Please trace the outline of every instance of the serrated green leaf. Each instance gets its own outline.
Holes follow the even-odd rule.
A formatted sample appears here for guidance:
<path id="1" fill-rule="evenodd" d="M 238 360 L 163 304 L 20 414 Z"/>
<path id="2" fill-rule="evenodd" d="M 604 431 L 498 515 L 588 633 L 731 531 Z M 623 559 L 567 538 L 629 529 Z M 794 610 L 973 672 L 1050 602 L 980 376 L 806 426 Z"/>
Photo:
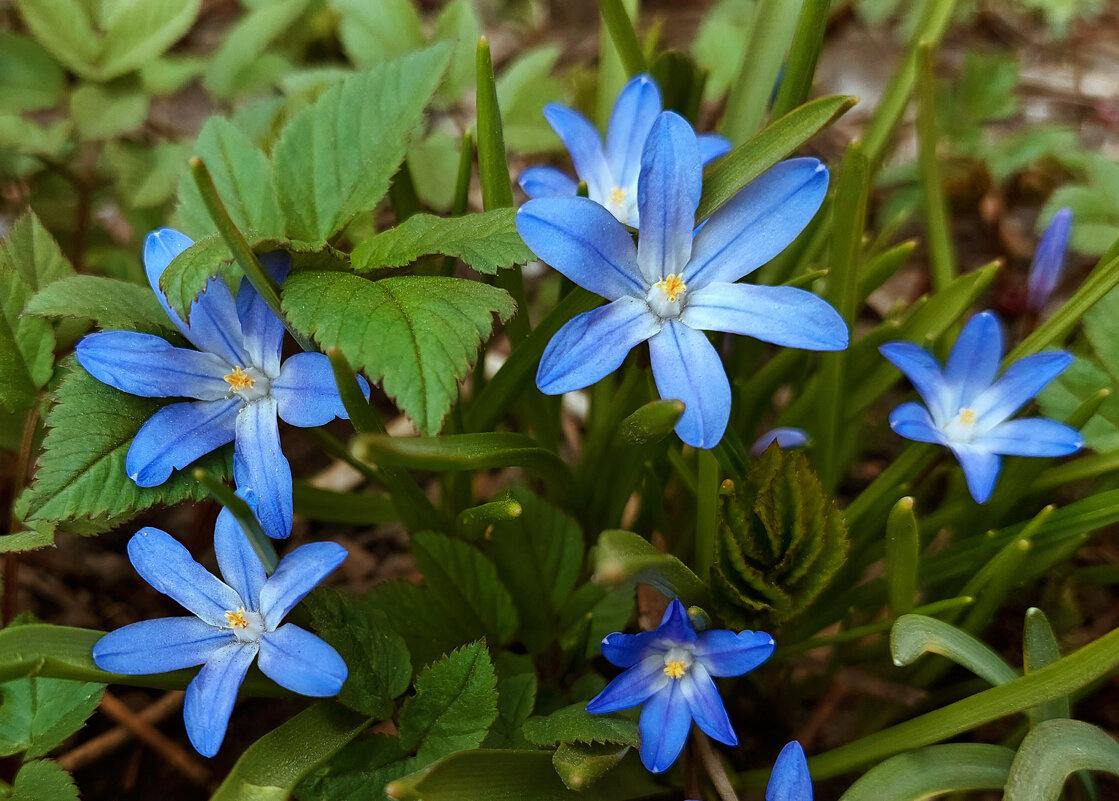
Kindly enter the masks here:
<path id="1" fill-rule="evenodd" d="M 425 207 L 444 213 L 449 212 L 453 208 L 455 191 L 454 181 L 449 180 L 449 176 L 456 175 L 460 156 L 461 139 L 444 129 L 437 129 L 425 138 L 413 142 L 408 151 L 407 164 L 418 197 Z"/>
<path id="2" fill-rule="evenodd" d="M 105 688 L 102 684 L 43 678 L 24 678 L 0 684 L 0 757 L 25 752 L 24 759 L 29 760 L 43 756 L 79 729 L 98 706 Z"/>
<path id="3" fill-rule="evenodd" d="M 516 307 L 507 292 L 480 283 L 457 278 L 408 276 L 372 282 L 353 275 L 310 271 L 293 274 L 283 285 L 283 308 L 292 326 L 315 339 L 323 349 L 333 346 L 340 348 L 352 367 L 363 370 L 372 381 L 380 381 L 385 391 L 413 421 L 422 434 L 436 434 L 458 393 L 458 382 L 465 377 L 482 343 L 492 330 L 494 313 L 503 321 L 512 316 Z M 353 326 L 354 319 L 364 321 L 361 326 Z"/>
<path id="4" fill-rule="evenodd" d="M 537 678 L 533 671 L 513 674 L 499 680 L 498 687 L 498 714 L 489 735 L 484 743 L 484 747 L 526 747 L 528 743 L 521 731 L 521 727 L 533 712 L 537 690 Z"/>
<path id="5" fill-rule="evenodd" d="M 0 107 L 9 112 L 17 113 L 53 107 L 60 101 L 65 87 L 65 74 L 61 68 L 43 47 L 32 39 L 7 31 L 0 31 Z"/>
<path id="6" fill-rule="evenodd" d="M 27 494 L 28 520 L 72 521 L 79 520 L 99 523 L 98 528 L 104 530 L 118 524 L 131 515 L 158 503 L 173 504 L 189 499 L 198 500 L 208 497 L 208 492 L 191 477 L 189 470 L 177 471 L 165 484 L 150 488 L 140 488 L 125 472 L 125 456 L 136 432 L 166 401 L 131 396 L 101 383 L 75 366 L 62 380 L 55 394 L 55 402 L 44 423 L 48 429 L 32 485 Z M 224 477 L 231 473 L 227 449 L 221 449 L 200 459 L 196 464 L 216 476 Z"/>
<path id="7" fill-rule="evenodd" d="M 257 82 L 258 69 L 264 61 L 265 53 L 270 44 L 295 23 L 308 7 L 310 0 L 280 0 L 252 10 L 238 21 L 226 34 L 222 44 L 209 62 L 203 80 L 203 85 L 212 95 L 228 100 L 254 88 Z"/>
<path id="8" fill-rule="evenodd" d="M 629 746 L 621 746 L 610 744 L 588 745 L 576 743 L 562 743 L 553 755 L 553 764 L 560 778 L 569 789 L 576 791 L 582 791 L 594 784 L 608 772 L 619 764 L 629 750 Z"/>
<path id="9" fill-rule="evenodd" d="M 599 715 L 586 712 L 586 702 L 580 702 L 563 708 L 546 716 L 532 717 L 525 721 L 523 729 L 525 736 L 532 744 L 542 747 L 553 746 L 563 743 L 608 744 L 638 746 L 641 741 L 637 723 L 620 715 Z"/>
<path id="10" fill-rule="evenodd" d="M 496 209 L 449 219 L 426 214 L 415 214 L 399 225 L 362 242 L 354 249 L 351 259 L 353 271 L 361 273 L 380 268 L 403 267 L 426 255 L 440 254 L 457 257 L 482 274 L 496 274 L 499 269 L 525 263 L 533 258 L 533 254 L 522 241 L 515 227 L 516 212 L 512 209 Z"/>
<path id="11" fill-rule="evenodd" d="M 390 181 L 407 152 L 408 143 L 422 122 L 424 109 L 440 81 L 450 55 L 449 45 L 439 45 L 380 65 L 352 77 L 326 92 L 319 100 L 297 113 L 287 124 L 274 151 L 275 183 L 288 237 L 311 242 L 325 242 L 360 212 L 372 209 L 386 193 Z"/>
<path id="12" fill-rule="evenodd" d="M 40 760 L 22 765 L 15 779 L 9 801 L 79 801 L 78 790 L 69 774 L 51 760 Z"/>
<path id="13" fill-rule="evenodd" d="M 336 649 L 348 665 L 361 668 L 352 670 L 338 698 L 340 702 L 364 714 L 380 719 L 390 718 L 393 710 L 392 700 L 406 691 L 411 684 L 412 666 L 405 642 L 392 628 L 385 613 L 373 607 L 368 601 L 326 588 L 319 588 L 305 601 L 312 613 L 313 627 L 321 637 Z"/>
<path id="14" fill-rule="evenodd" d="M 480 628 L 471 629 L 469 621 L 464 620 L 460 609 L 450 608 L 427 587 L 419 586 L 405 580 L 380 582 L 368 596 L 369 602 L 387 615 L 390 623 L 407 644 L 414 665 L 430 664 L 456 648 L 485 635 Z"/>
<path id="15" fill-rule="evenodd" d="M 194 154 L 202 159 L 210 173 L 218 193 L 233 221 L 243 231 L 252 231 L 262 237 L 282 237 L 283 225 L 273 188 L 273 170 L 267 156 L 250 141 L 246 135 L 229 121 L 220 117 L 211 117 L 204 126 L 194 146 Z M 191 174 L 187 171 L 180 180 L 178 213 L 183 231 L 196 238 L 216 233 L 217 229 L 204 203 Z"/>
<path id="16" fill-rule="evenodd" d="M 331 5 L 339 12 L 338 33 L 344 49 L 351 62 L 362 68 L 368 68 L 423 47 L 426 43 L 416 6 L 409 0 L 382 0 L 376 3 L 369 3 L 362 0 L 331 0 Z"/>
<path id="17" fill-rule="evenodd" d="M 64 317 L 86 319 L 96 323 L 102 329 L 142 330 L 154 333 L 171 330 L 171 323 L 149 287 L 116 279 L 90 275 L 77 275 L 55 281 L 35 294 L 25 307 L 25 313 L 43 317 Z"/>
<path id="18" fill-rule="evenodd" d="M 137 85 L 111 86 L 96 84 L 85 84 L 73 92 L 70 99 L 70 114 L 80 137 L 85 140 L 101 140 L 114 138 L 132 132 L 143 124 L 148 112 L 149 98 Z"/>
<path id="19" fill-rule="evenodd" d="M 412 757 L 400 746 L 399 738 L 378 734 L 351 743 L 306 778 L 295 790 L 295 797 L 301 801 L 379 801 L 384 798 L 383 788 L 389 782 L 408 774 L 420 767 L 419 761 Z"/>
<path id="20" fill-rule="evenodd" d="M 400 714 L 400 745 L 407 751 L 416 750 L 417 761 L 425 763 L 458 751 L 471 749 L 480 745 L 497 716 L 496 676 L 485 645 L 474 643 L 456 651 L 425 669 L 416 679 L 416 695 L 405 701 Z"/>

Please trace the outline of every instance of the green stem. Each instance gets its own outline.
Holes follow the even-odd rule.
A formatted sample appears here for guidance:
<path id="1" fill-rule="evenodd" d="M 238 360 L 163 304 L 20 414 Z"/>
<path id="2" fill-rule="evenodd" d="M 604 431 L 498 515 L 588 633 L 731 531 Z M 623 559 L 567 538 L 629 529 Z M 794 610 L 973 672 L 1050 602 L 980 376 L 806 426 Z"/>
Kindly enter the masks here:
<path id="1" fill-rule="evenodd" d="M 601 16 L 627 73 L 631 77 L 647 71 L 646 62 L 632 22 L 621 0 L 599 0 L 598 4 Z"/>
<path id="2" fill-rule="evenodd" d="M 385 427 L 366 397 L 361 388 L 356 374 L 340 349 L 334 345 L 327 349 L 326 354 L 330 361 L 336 386 L 351 423 L 358 433 L 385 433 Z"/>
<path id="3" fill-rule="evenodd" d="M 701 580 L 708 582 L 710 578 L 710 571 L 714 562 L 715 542 L 719 485 L 719 463 L 712 450 L 700 449 L 698 454 L 697 508 L 695 546 L 695 555 L 696 571 Z"/>
<path id="4" fill-rule="evenodd" d="M 238 496 L 223 483 L 203 469 L 194 469 L 193 475 L 210 493 L 220 503 L 231 512 L 238 522 L 268 574 L 272 574 L 276 569 L 279 559 L 270 539 L 264 531 L 248 503 Z"/>

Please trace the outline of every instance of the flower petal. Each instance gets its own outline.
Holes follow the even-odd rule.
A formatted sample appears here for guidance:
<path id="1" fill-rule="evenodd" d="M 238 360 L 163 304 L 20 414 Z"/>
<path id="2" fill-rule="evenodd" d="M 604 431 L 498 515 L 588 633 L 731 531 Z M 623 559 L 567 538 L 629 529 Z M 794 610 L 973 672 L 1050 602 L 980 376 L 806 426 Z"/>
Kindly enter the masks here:
<path id="1" fill-rule="evenodd" d="M 239 609 L 241 600 L 237 592 L 211 574 L 207 569 L 193 559 L 185 547 L 165 532 L 154 527 L 144 527 L 128 541 L 127 550 L 130 561 L 143 579 L 156 590 L 167 595 L 208 624 L 221 628 L 228 625 L 224 612 Z"/>
<path id="2" fill-rule="evenodd" d="M 292 478 L 290 466 L 281 449 L 277 416 L 277 399 L 268 396 L 246 404 L 236 417 L 236 437 L 234 469 L 236 483 L 239 490 L 251 490 L 257 498 L 257 516 L 265 532 L 272 538 L 285 538 L 290 535 L 293 519 Z"/>
<path id="3" fill-rule="evenodd" d="M 239 399 L 175 403 L 161 408 L 138 431 L 126 455 L 126 472 L 141 487 L 155 487 L 166 481 L 174 470 L 183 468 L 202 456 L 228 443 L 233 439 L 238 409 L 243 405 Z"/>
<path id="4" fill-rule="evenodd" d="M 642 632 L 632 635 L 619 632 L 615 632 L 608 635 L 602 640 L 601 649 L 603 656 L 610 662 L 618 667 L 629 668 L 641 661 L 655 651 L 663 654 L 665 650 L 661 643 L 657 632 Z"/>
<path id="5" fill-rule="evenodd" d="M 679 693 L 686 702 L 692 717 L 702 730 L 715 740 L 730 746 L 735 746 L 739 743 L 737 736 L 729 720 L 723 701 L 713 680 L 702 664 L 695 663 L 684 677 L 679 680 Z"/>
<path id="6" fill-rule="evenodd" d="M 718 354 L 702 332 L 692 329 L 676 320 L 669 320 L 649 342 L 653 373 L 660 396 L 665 399 L 680 398 L 685 404 L 685 410 L 675 430 L 682 441 L 697 448 L 713 448 L 722 438 L 728 421 L 731 403 L 730 385 Z"/>
<path id="7" fill-rule="evenodd" d="M 1010 366 L 1000 379 L 974 399 L 971 407 L 978 417 L 980 431 L 989 430 L 1012 415 L 1033 398 L 1072 363 L 1074 357 L 1064 352 L 1049 352 L 1024 357 Z"/>
<path id="8" fill-rule="evenodd" d="M 313 589 L 320 583 L 344 561 L 347 555 L 346 548 L 332 542 L 316 542 L 301 546 L 288 554 L 280 561 L 275 572 L 268 578 L 260 592 L 259 610 L 264 616 L 266 630 L 274 630 L 288 613 Z"/>
<path id="9" fill-rule="evenodd" d="M 995 454 L 1042 457 L 1058 457 L 1074 453 L 1083 447 L 1083 439 L 1080 433 L 1071 427 L 1047 418 L 1022 418 L 1001 423 L 988 432 L 976 438 L 974 444 Z"/>
<path id="10" fill-rule="evenodd" d="M 660 773 L 671 767 L 681 753 L 691 727 L 691 717 L 688 704 L 682 696 L 678 681 L 669 680 L 669 685 L 649 699 L 642 710 L 639 721 L 639 728 L 641 735 L 640 753 L 643 764 L 653 773 Z"/>
<path id="11" fill-rule="evenodd" d="M 697 634 L 685 607 L 678 599 L 672 599 L 669 603 L 655 632 L 658 639 L 669 647 L 676 647 L 691 646 L 697 642 Z"/>
<path id="12" fill-rule="evenodd" d="M 791 427 L 779 427 L 762 434 L 755 442 L 750 449 L 751 455 L 758 456 L 765 452 L 775 441 L 781 450 L 797 448 L 805 446 L 809 440 L 807 432 L 802 429 Z"/>
<path id="13" fill-rule="evenodd" d="M 645 73 L 631 79 L 619 94 L 615 103 L 609 123 L 606 141 L 606 160 L 616 185 L 627 190 L 636 186 L 641 166 L 642 151 L 647 137 L 657 116 L 663 110 L 660 92 L 654 80 Z"/>
<path id="14" fill-rule="evenodd" d="M 302 427 L 312 427 L 325 425 L 335 418 L 348 419 L 348 415 L 337 389 L 329 358 L 322 353 L 302 352 L 288 358 L 281 367 L 279 376 L 272 384 L 271 393 L 277 402 L 277 410 L 280 417 L 289 424 Z M 362 376 L 357 377 L 365 397 L 369 397 L 369 384 Z"/>
<path id="15" fill-rule="evenodd" d="M 560 138 L 570 155 L 577 175 L 583 181 L 587 182 L 589 194 L 600 197 L 608 197 L 613 187 L 613 180 L 603 151 L 601 138 L 592 124 L 578 112 L 559 104 L 549 103 L 544 107 L 543 114 L 548 122 Z"/>
<path id="16" fill-rule="evenodd" d="M 152 619 L 130 624 L 107 634 L 94 645 L 92 652 L 94 662 L 102 670 L 125 675 L 142 675 L 165 672 L 202 665 L 214 652 L 234 638 L 230 631 L 216 628 L 195 616 Z"/>
<path id="17" fill-rule="evenodd" d="M 184 704 L 184 722 L 189 739 L 198 753 L 209 758 L 216 755 L 223 741 L 237 693 L 251 663 L 260 648 L 257 643 L 235 641 L 215 652 L 187 688 Z"/>
<path id="18" fill-rule="evenodd" d="M 812 801 L 813 796 L 812 781 L 803 749 L 799 743 L 795 740 L 788 743 L 779 754 L 770 777 L 765 797 L 766 801 Z"/>
<path id="19" fill-rule="evenodd" d="M 348 675 L 347 666 L 337 651 L 317 636 L 293 624 L 285 624 L 274 631 L 267 633 L 262 637 L 259 666 L 261 671 L 282 687 L 303 695 L 317 697 L 335 696 L 341 689 Z"/>
<path id="20" fill-rule="evenodd" d="M 170 308 L 165 295 L 159 283 L 159 279 L 170 263 L 180 254 L 193 244 L 193 240 L 179 231 L 169 228 L 160 228 L 149 233 L 144 241 L 143 262 L 149 284 L 168 317 L 181 332 L 189 339 L 190 335 L 186 324 L 176 312 Z"/>
<path id="21" fill-rule="evenodd" d="M 925 407 L 913 402 L 908 402 L 897 407 L 891 412 L 889 420 L 891 428 L 902 437 L 916 441 L 943 444 L 947 444 L 948 440 L 942 432 L 936 426 Z"/>
<path id="22" fill-rule="evenodd" d="M 954 394 L 945 383 L 937 360 L 928 352 L 912 343 L 906 342 L 892 342 L 879 347 L 879 352 L 896 367 L 903 372 L 923 399 L 936 425 L 946 425 L 956 414 L 959 409 L 953 408 Z"/>
<path id="23" fill-rule="evenodd" d="M 653 284 L 671 274 L 682 275 L 692 253 L 692 237 L 695 224 L 695 213 L 702 189 L 702 168 L 695 134 L 688 122 L 674 112 L 663 112 L 656 119 L 648 134 L 641 158 L 641 169 L 638 185 L 638 203 L 641 226 L 637 260 L 647 284 Z"/>
<path id="24" fill-rule="evenodd" d="M 685 283 L 696 287 L 717 281 L 734 282 L 772 259 L 794 241 L 816 214 L 826 194 L 829 178 L 827 168 L 818 159 L 798 158 L 781 162 L 752 182 L 712 215 L 696 236 L 692 259 L 684 274 Z"/>
<path id="25" fill-rule="evenodd" d="M 618 368 L 632 348 L 656 334 L 662 326 L 644 301 L 631 297 L 623 297 L 606 305 L 581 314 L 566 323 L 553 337 L 543 353 L 536 378 L 539 389 L 546 394 L 553 395 L 580 389 L 595 383 Z"/>
<path id="26" fill-rule="evenodd" d="M 645 702 L 651 696 L 672 681 L 664 672 L 665 665 L 663 655 L 655 654 L 645 658 L 616 677 L 596 696 L 586 705 L 587 712 L 594 714 L 604 714 L 630 708 Z"/>
<path id="27" fill-rule="evenodd" d="M 697 661 L 701 662 L 709 674 L 716 677 L 740 676 L 754 669 L 763 663 L 772 655 L 775 646 L 774 639 L 768 633 L 749 631 L 735 632 L 727 630 L 708 630 L 699 633 L 694 654 Z"/>
<path id="28" fill-rule="evenodd" d="M 999 456 L 975 444 L 951 443 L 949 446 L 957 458 L 963 470 L 969 491 L 976 502 L 985 503 L 993 492 L 1001 467 L 1001 460 Z"/>
<path id="29" fill-rule="evenodd" d="M 213 354 L 175 347 L 157 336 L 127 331 L 107 331 L 86 336 L 76 346 L 76 357 L 83 368 L 101 382 L 133 395 L 145 397 L 190 397 L 202 400 L 220 400 L 228 396 L 232 388 L 223 377 L 232 371 L 231 366 Z"/>
<path id="30" fill-rule="evenodd" d="M 644 297 L 646 291 L 637 267 L 637 252 L 630 235 L 608 210 L 587 198 L 553 198 L 530 200 L 519 209 L 516 216 L 517 229 L 523 239 L 536 256 L 585 289 L 611 300 L 626 296 Z"/>
<path id="31" fill-rule="evenodd" d="M 248 536 L 230 510 L 224 507 L 219 514 L 215 525 L 214 546 L 219 568 L 226 583 L 238 593 L 247 610 L 257 611 L 259 595 L 267 577 L 265 569 L 251 543 Z"/>
<path id="32" fill-rule="evenodd" d="M 686 294 L 687 304 L 680 318 L 681 322 L 695 329 L 727 332 L 754 337 L 780 346 L 832 351 L 846 349 L 849 338 L 847 325 L 835 309 L 824 300 L 805 290 L 790 287 L 714 282 Z"/>
<path id="33" fill-rule="evenodd" d="M 531 198 L 558 196 L 575 196 L 577 192 L 577 183 L 566 174 L 556 168 L 547 166 L 537 166 L 528 168 L 521 173 L 518 179 L 518 183 L 523 191 Z"/>
<path id="34" fill-rule="evenodd" d="M 951 350 L 944 371 L 944 381 L 953 390 L 955 411 L 967 407 L 981 393 L 993 384 L 998 374 L 1003 348 L 1003 331 L 998 317 L 993 312 L 985 311 L 973 316 L 964 327 Z"/>
<path id="35" fill-rule="evenodd" d="M 705 165 L 729 152 L 732 148 L 731 142 L 727 139 L 716 134 L 698 134 L 697 139 L 701 161 Z"/>
<path id="36" fill-rule="evenodd" d="M 253 365 L 258 366 L 269 378 L 274 378 L 279 372 L 284 329 L 283 323 L 269 307 L 247 278 L 242 279 L 236 300 L 237 312 L 243 334 L 244 347 Z M 260 256 L 260 262 L 266 272 L 278 283 L 282 283 L 290 269 L 291 263 L 290 255 L 283 251 L 273 251 Z"/>
<path id="37" fill-rule="evenodd" d="M 1033 311 L 1041 311 L 1057 285 L 1064 267 L 1066 251 L 1071 227 L 1073 214 L 1070 208 L 1062 208 L 1056 212 L 1039 241 L 1028 276 L 1028 293 L 1027 304 Z"/>

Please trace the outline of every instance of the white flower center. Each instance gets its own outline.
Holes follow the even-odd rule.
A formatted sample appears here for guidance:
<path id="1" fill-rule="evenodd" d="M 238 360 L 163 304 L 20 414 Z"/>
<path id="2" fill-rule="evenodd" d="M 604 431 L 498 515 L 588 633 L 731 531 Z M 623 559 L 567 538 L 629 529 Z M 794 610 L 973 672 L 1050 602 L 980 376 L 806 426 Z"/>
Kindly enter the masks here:
<path id="1" fill-rule="evenodd" d="M 235 610 L 226 611 L 225 616 L 227 623 L 226 628 L 232 631 L 238 640 L 242 642 L 259 642 L 264 631 L 264 622 L 261 613 L 246 610 L 243 606 Z"/>
<path id="2" fill-rule="evenodd" d="M 673 647 L 664 655 L 664 666 L 663 670 L 666 676 L 674 680 L 680 680 L 686 675 L 694 660 L 692 655 L 688 650 L 677 647 Z"/>
<path id="3" fill-rule="evenodd" d="M 960 408 L 956 416 L 944 427 L 943 432 L 950 440 L 960 442 L 969 442 L 976 436 L 974 431 L 978 418 L 976 412 L 970 408 Z"/>
<path id="4" fill-rule="evenodd" d="M 620 222 L 627 225 L 636 226 L 636 203 L 632 193 L 623 187 L 615 185 L 610 191 L 608 196 L 600 199 L 601 204 Z"/>
<path id="5" fill-rule="evenodd" d="M 683 298 L 687 288 L 681 275 L 670 274 L 652 285 L 647 293 L 646 301 L 653 313 L 662 319 L 677 318 L 683 310 Z"/>
<path id="6" fill-rule="evenodd" d="M 261 371 L 254 367 L 243 368 L 235 365 L 232 372 L 222 377 L 230 385 L 232 394 L 237 395 L 246 402 L 252 402 L 268 395 L 270 391 L 270 381 Z"/>

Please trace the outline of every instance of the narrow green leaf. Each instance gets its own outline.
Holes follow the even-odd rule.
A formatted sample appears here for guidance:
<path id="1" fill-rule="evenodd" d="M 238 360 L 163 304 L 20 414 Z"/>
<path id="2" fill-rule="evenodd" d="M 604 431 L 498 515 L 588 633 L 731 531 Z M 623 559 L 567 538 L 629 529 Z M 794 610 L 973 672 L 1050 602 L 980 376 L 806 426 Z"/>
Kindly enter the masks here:
<path id="1" fill-rule="evenodd" d="M 1041 669 L 1059 660 L 1060 654 L 1056 637 L 1043 610 L 1032 607 L 1026 611 L 1023 640 L 1024 672 L 1028 674 Z M 1029 711 L 1033 727 L 1046 720 L 1069 718 L 1071 713 L 1069 698 L 1059 698 Z"/>
<path id="2" fill-rule="evenodd" d="M 936 653 L 948 658 L 995 685 L 1001 685 L 1012 681 L 1018 677 L 1018 673 L 992 649 L 968 633 L 943 621 L 921 615 L 907 614 L 897 619 L 891 632 L 891 650 L 894 663 L 900 667 L 911 664 L 924 653 Z"/>
<path id="3" fill-rule="evenodd" d="M 644 538 L 632 532 L 620 530 L 608 530 L 601 533 L 594 551 L 594 573 L 591 580 L 596 584 L 610 586 L 631 582 L 642 581 L 655 587 L 670 597 L 676 597 L 686 604 L 693 605 L 707 603 L 707 588 L 695 573 L 676 557 L 658 550 Z"/>
<path id="4" fill-rule="evenodd" d="M 633 23 L 621 0 L 598 0 L 600 15 L 628 75 L 632 77 L 646 71 L 645 59 L 636 35 Z"/>
<path id="5" fill-rule="evenodd" d="M 424 256 L 438 254 L 459 258 L 480 273 L 495 274 L 501 269 L 532 260 L 533 256 L 516 231 L 514 210 L 502 208 L 480 213 L 450 218 L 442 218 L 426 214 L 416 214 L 397 226 L 362 242 L 355 248 L 351 256 L 352 270 L 361 273 L 380 268 L 403 267 Z"/>
<path id="6" fill-rule="evenodd" d="M 1004 801 L 1059 801 L 1066 779 L 1075 772 L 1082 770 L 1097 770 L 1119 775 L 1119 745 L 1111 735 L 1094 725 L 1075 720 L 1047 720 L 1034 727 L 1022 742 L 1014 759 L 1005 787 Z"/>
<path id="7" fill-rule="evenodd" d="M 918 144 L 918 169 L 925 210 L 930 265 L 933 288 L 938 291 L 948 286 L 956 273 L 956 263 L 949 218 L 938 154 L 937 96 L 934 69 L 935 50 L 930 44 L 921 44 L 918 53 L 918 103 L 917 122 Z"/>
<path id="8" fill-rule="evenodd" d="M 172 329 L 171 323 L 156 298 L 150 287 L 106 277 L 90 275 L 77 275 L 55 281 L 36 293 L 25 306 L 24 313 L 44 317 L 66 317 L 90 320 L 103 329 L 139 330 L 154 333 L 164 332 Z"/>
<path id="9" fill-rule="evenodd" d="M 524 725 L 524 733 L 529 742 L 540 747 L 554 746 L 563 743 L 606 744 L 623 745 L 635 747 L 639 745 L 640 739 L 637 723 L 623 716 L 592 714 L 586 711 L 586 702 L 580 702 L 561 709 L 548 715 L 529 718 Z"/>
<path id="10" fill-rule="evenodd" d="M 916 599 L 919 558 L 919 535 L 916 517 L 913 510 L 914 498 L 907 496 L 897 502 L 890 513 L 886 527 L 886 560 L 885 565 L 888 588 L 889 608 L 891 617 L 897 617 L 911 610 Z"/>
<path id="11" fill-rule="evenodd" d="M 34 759 L 44 755 L 81 728 L 100 703 L 104 685 L 100 684 L 48 678 L 22 678 L 0 684 L 0 756 L 8 756 L 25 751 L 24 760 Z"/>
<path id="12" fill-rule="evenodd" d="M 671 434 L 685 410 L 685 403 L 677 399 L 652 401 L 640 407 L 623 420 L 619 428 L 619 437 L 628 444 L 638 446 L 653 444 Z"/>
<path id="13" fill-rule="evenodd" d="M 569 789 L 582 792 L 619 764 L 631 747 L 606 744 L 600 745 L 587 745 L 571 743 L 562 743 L 553 754 L 553 764 L 559 777 Z"/>
<path id="14" fill-rule="evenodd" d="M 493 524 L 515 520 L 523 514 L 523 506 L 513 498 L 511 493 L 503 493 L 503 497 L 493 501 L 465 509 L 456 518 L 456 532 L 466 540 L 477 540 Z"/>
<path id="15" fill-rule="evenodd" d="M 874 767 L 858 780 L 841 796 L 840 801 L 923 801 L 940 797 L 949 793 L 976 790 L 1001 790 L 1006 781 L 1015 753 L 1007 747 L 976 743 L 931 746 L 897 755 Z"/>
<path id="16" fill-rule="evenodd" d="M 830 0 L 804 0 L 797 23 L 777 92 L 770 113 L 772 119 L 778 119 L 791 110 L 807 101 L 811 92 L 813 80 L 831 9 Z"/>

